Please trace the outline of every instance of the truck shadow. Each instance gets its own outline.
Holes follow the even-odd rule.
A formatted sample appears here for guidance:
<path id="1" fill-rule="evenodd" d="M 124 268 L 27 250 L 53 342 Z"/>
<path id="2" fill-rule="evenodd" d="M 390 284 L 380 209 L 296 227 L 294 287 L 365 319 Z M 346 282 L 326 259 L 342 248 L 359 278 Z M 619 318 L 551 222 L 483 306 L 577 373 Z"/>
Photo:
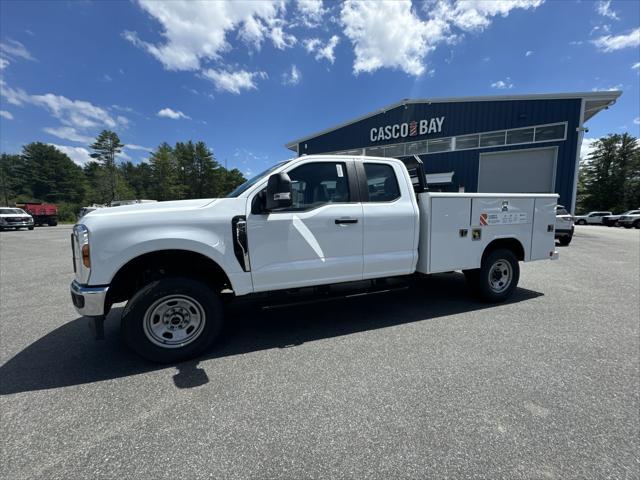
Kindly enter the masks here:
<path id="1" fill-rule="evenodd" d="M 476 301 L 469 294 L 462 274 L 452 273 L 434 276 L 413 286 L 411 290 L 339 300 L 305 306 L 288 307 L 267 311 L 254 307 L 230 307 L 227 318 L 228 325 L 221 339 L 203 356 L 195 360 L 175 365 L 160 365 L 145 361 L 126 349 L 120 339 L 118 329 L 122 308 L 114 308 L 105 323 L 105 341 L 95 341 L 90 337 L 87 318 L 79 318 L 60 327 L 30 345 L 0 367 L 0 395 L 84 384 L 130 376 L 161 369 L 177 367 L 178 373 L 173 377 L 176 388 L 192 388 L 208 383 L 206 371 L 199 367 L 213 366 L 215 359 L 268 349 L 291 348 L 311 341 L 347 335 L 419 321 L 426 321 L 463 313 L 487 309 L 487 314 L 497 306 Z M 544 294 L 519 287 L 506 304 L 513 304 L 536 298 Z"/>

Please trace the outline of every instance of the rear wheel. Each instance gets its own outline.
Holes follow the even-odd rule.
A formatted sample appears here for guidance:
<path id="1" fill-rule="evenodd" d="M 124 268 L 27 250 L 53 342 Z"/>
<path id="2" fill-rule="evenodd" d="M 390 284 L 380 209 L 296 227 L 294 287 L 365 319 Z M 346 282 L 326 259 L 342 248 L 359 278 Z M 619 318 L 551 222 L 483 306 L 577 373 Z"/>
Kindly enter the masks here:
<path id="1" fill-rule="evenodd" d="M 164 363 L 174 363 L 197 356 L 209 347 L 219 335 L 223 324 L 223 311 L 221 303 L 210 287 L 203 283 L 189 278 L 167 278 L 150 283 L 144 287 L 128 302 L 122 317 L 121 330 L 126 344 L 142 357 L 155 362 Z"/>
<path id="2" fill-rule="evenodd" d="M 578 220 L 576 223 L 576 224 L 581 225 L 586 225 L 587 222 L 586 221 L 581 219 L 582 220 Z"/>
<path id="3" fill-rule="evenodd" d="M 49 220 L 48 223 L 49 226 L 57 226 L 58 223 L 57 220 Z"/>
<path id="4" fill-rule="evenodd" d="M 28 230 L 34 230 L 34 226 L 30 226 L 29 228 L 28 226 Z"/>
<path id="5" fill-rule="evenodd" d="M 560 245 L 564 246 L 568 246 L 571 242 L 572 240 L 572 236 L 564 236 L 558 238 Z"/>
<path id="6" fill-rule="evenodd" d="M 640 220 L 636 220 L 633 225 L 635 229 L 640 229 Z"/>
<path id="7" fill-rule="evenodd" d="M 511 250 L 507 249 L 497 249 L 485 256 L 482 262 L 480 269 L 464 272 L 478 296 L 485 301 L 494 303 L 503 302 L 512 294 L 518 283 L 519 279 L 519 266 L 517 258 Z"/>

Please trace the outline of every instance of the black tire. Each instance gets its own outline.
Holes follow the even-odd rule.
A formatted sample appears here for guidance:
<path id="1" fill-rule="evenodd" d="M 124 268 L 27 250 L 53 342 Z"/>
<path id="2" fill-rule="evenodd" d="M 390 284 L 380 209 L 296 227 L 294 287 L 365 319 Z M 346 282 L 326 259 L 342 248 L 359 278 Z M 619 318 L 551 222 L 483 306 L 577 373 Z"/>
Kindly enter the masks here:
<path id="1" fill-rule="evenodd" d="M 34 226 L 30 226 L 29 228 L 28 226 L 28 230 L 31 230 L 29 231 L 34 230 Z"/>
<path id="2" fill-rule="evenodd" d="M 560 245 L 564 246 L 568 246 L 571 242 L 572 240 L 572 236 L 564 236 L 558 238 Z"/>
<path id="3" fill-rule="evenodd" d="M 204 283 L 193 279 L 177 277 L 158 280 L 145 286 L 134 295 L 127 304 L 122 315 L 121 330 L 125 344 L 139 355 L 151 361 L 161 363 L 175 363 L 195 357 L 203 353 L 217 338 L 222 330 L 223 322 L 223 310 L 221 302 L 211 288 Z M 151 314 L 158 310 L 159 306 L 164 304 L 164 297 L 169 304 L 175 296 L 188 299 L 200 307 L 204 325 L 198 328 L 199 332 L 189 343 L 183 346 L 162 346 L 152 340 L 153 334 L 149 333 L 152 323 L 158 324 L 160 320 L 159 316 L 155 314 L 156 321 L 150 317 L 147 321 L 147 313 Z M 173 322 L 172 316 L 169 323 Z M 188 332 L 189 325 L 185 331 Z M 165 333 L 172 335 L 169 331 Z"/>
<path id="4" fill-rule="evenodd" d="M 578 225 L 586 225 L 586 221 L 584 220 L 579 220 L 575 223 Z"/>
<path id="5" fill-rule="evenodd" d="M 58 223 L 57 220 L 50 220 L 48 223 L 49 226 L 57 226 Z"/>
<path id="6" fill-rule="evenodd" d="M 482 261 L 481 267 L 478 272 L 476 291 L 482 300 L 492 303 L 497 303 L 505 301 L 513 292 L 517 286 L 519 279 L 519 265 L 518 260 L 514 253 L 508 249 L 496 249 L 484 257 Z M 500 279 L 495 279 L 494 275 L 499 272 L 502 264 L 502 272 L 508 272 L 508 279 L 504 279 L 504 285 L 500 285 Z"/>
<path id="7" fill-rule="evenodd" d="M 633 227 L 636 229 L 640 229 L 640 221 L 636 220 L 633 224 Z"/>
<path id="8" fill-rule="evenodd" d="M 629 229 L 633 228 L 632 227 L 632 225 L 625 224 L 624 226 L 623 224 L 624 228 Z"/>

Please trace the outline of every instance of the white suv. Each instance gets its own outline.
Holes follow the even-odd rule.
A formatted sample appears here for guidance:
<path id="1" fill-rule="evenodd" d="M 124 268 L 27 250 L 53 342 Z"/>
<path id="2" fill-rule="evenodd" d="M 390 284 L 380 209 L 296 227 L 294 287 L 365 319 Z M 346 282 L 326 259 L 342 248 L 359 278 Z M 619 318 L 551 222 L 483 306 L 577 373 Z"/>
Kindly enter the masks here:
<path id="1" fill-rule="evenodd" d="M 584 215 L 575 216 L 575 222 L 577 225 L 596 224 L 603 224 L 603 217 L 612 215 L 612 212 L 608 211 L 595 211 Z"/>
<path id="2" fill-rule="evenodd" d="M 573 218 L 562 205 L 556 205 L 555 239 L 558 240 L 561 245 L 566 246 L 571 242 L 574 231 L 574 223 Z"/>
<path id="3" fill-rule="evenodd" d="M 618 224 L 627 228 L 633 228 L 640 229 L 640 210 L 636 210 L 627 212 L 618 219 Z"/>

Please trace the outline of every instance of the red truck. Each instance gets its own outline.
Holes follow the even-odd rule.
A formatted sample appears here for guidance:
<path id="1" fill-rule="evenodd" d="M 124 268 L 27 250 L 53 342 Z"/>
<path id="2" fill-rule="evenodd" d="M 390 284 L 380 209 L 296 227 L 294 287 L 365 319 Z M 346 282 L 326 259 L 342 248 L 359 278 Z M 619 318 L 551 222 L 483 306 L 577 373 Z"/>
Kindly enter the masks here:
<path id="1" fill-rule="evenodd" d="M 33 217 L 34 223 L 37 226 L 46 224 L 50 226 L 56 226 L 58 222 L 58 209 L 57 205 L 44 203 L 38 202 L 40 203 L 24 203 L 16 204 L 16 208 L 21 208 Z"/>

